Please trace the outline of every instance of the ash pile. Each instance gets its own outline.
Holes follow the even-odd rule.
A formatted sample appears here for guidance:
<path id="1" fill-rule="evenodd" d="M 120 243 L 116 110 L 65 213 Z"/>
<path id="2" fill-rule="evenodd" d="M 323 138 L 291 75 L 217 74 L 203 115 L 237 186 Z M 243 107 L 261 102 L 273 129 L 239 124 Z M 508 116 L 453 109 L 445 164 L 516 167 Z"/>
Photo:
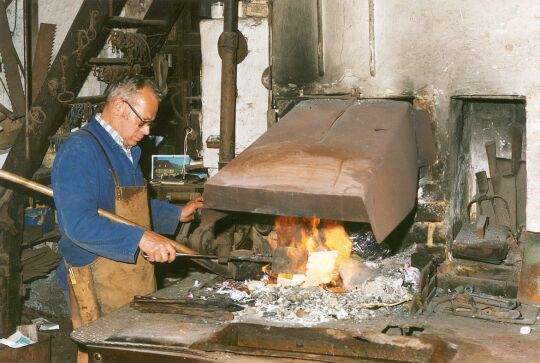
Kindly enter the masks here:
<path id="1" fill-rule="evenodd" d="M 251 281 L 244 283 L 252 293 L 248 298 L 254 299 L 254 307 L 249 307 L 237 315 L 248 315 L 252 314 L 269 321 L 307 325 L 314 325 L 335 320 L 349 320 L 361 321 L 371 317 L 399 314 L 405 314 L 409 311 L 406 303 L 411 301 L 416 285 L 416 280 L 411 280 L 406 265 L 400 262 L 407 256 L 399 255 L 377 263 L 373 262 L 365 263 L 362 273 L 365 280 L 360 284 L 342 292 L 336 292 L 325 286 L 308 286 L 289 284 L 266 284 L 262 281 Z"/>
<path id="2" fill-rule="evenodd" d="M 283 225 L 277 224 L 276 235 L 270 237 L 270 242 L 274 248 L 274 253 L 286 253 L 290 258 L 289 267 L 293 267 L 294 272 L 283 267 L 266 267 L 263 279 L 246 281 L 242 283 L 226 281 L 216 286 L 213 292 L 224 295 L 245 307 L 243 311 L 235 312 L 235 320 L 248 322 L 254 320 L 291 325 L 311 326 L 339 320 L 348 320 L 359 321 L 375 317 L 408 313 L 413 294 L 417 292 L 420 272 L 409 264 L 414 247 L 388 258 L 389 250 L 378 244 L 369 230 L 348 234 L 340 224 L 327 223 L 321 227 L 319 221 L 303 220 L 294 219 Z M 302 225 L 301 238 L 297 238 L 298 224 Z M 291 221 L 296 226 L 291 228 Z"/>

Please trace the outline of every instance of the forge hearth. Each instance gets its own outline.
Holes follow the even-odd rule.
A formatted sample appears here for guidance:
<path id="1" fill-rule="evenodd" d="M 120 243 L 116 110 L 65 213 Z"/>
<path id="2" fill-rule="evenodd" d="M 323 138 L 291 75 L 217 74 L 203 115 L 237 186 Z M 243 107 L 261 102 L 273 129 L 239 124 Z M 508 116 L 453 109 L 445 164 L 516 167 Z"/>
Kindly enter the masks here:
<path id="1" fill-rule="evenodd" d="M 142 299 L 148 301 L 164 301 L 168 304 L 174 301 L 193 302 L 192 306 L 230 307 L 245 303 L 245 310 L 233 312 L 235 320 L 228 320 L 224 314 L 218 318 L 215 314 L 179 310 L 172 312 L 143 309 L 133 304 L 74 332 L 73 337 L 76 341 L 87 346 L 93 357 L 123 359 L 148 359 L 167 361 L 180 357 L 197 361 L 239 361 L 259 358 L 269 362 L 275 359 L 295 359 L 299 361 L 323 360 L 340 362 L 349 359 L 378 359 L 409 362 L 422 362 L 434 359 L 451 359 L 456 353 L 455 348 L 438 337 L 396 336 L 390 335 L 387 323 L 376 332 L 372 331 L 360 332 L 358 324 L 371 324 L 374 319 L 395 320 L 397 316 L 405 316 L 407 309 L 400 309 L 403 305 L 385 306 L 387 301 L 398 298 L 407 300 L 411 295 L 402 289 L 403 280 L 391 264 L 379 266 L 380 272 L 389 273 L 392 269 L 394 276 L 387 277 L 387 283 L 377 278 L 373 282 L 377 287 L 366 284 L 363 289 L 349 295 L 332 293 L 319 287 L 303 288 L 299 286 L 268 286 L 265 292 L 249 293 L 246 287 L 234 281 L 220 281 L 216 276 L 208 274 L 197 274 L 158 292 L 154 296 Z M 296 318 L 295 322 L 286 317 L 263 313 L 261 317 L 255 313 L 259 306 L 267 305 L 267 312 L 280 301 Z M 392 262 L 401 264 L 405 256 L 401 256 L 401 260 L 396 259 Z M 319 316 L 313 313 L 319 309 Z M 106 324 L 107 329 L 103 329 L 102 324 Z M 300 304 L 293 308 L 292 303 Z"/>
<path id="2" fill-rule="evenodd" d="M 170 362 L 181 360 L 207 362 L 251 362 L 261 359 L 265 361 L 280 361 L 293 359 L 300 362 L 327 361 L 332 362 L 342 362 L 361 359 L 365 361 L 384 360 L 415 362 L 435 361 L 448 362 L 464 362 L 474 358 L 476 362 L 518 361 L 524 346 L 532 354 L 540 354 L 537 344 L 538 334 L 534 328 L 529 336 L 519 335 L 519 327 L 487 321 L 441 314 L 421 316 L 410 315 L 403 304 L 396 307 L 388 307 L 375 310 L 367 309 L 369 316 L 361 320 L 332 318 L 315 326 L 293 322 L 280 322 L 252 314 L 235 314 L 234 320 L 216 319 L 212 317 L 161 312 L 157 313 L 146 313 L 127 306 L 74 332 L 72 336 L 77 343 L 86 346 L 92 357 L 108 361 L 151 361 Z M 215 287 L 224 285 L 217 276 L 207 273 L 195 273 L 151 295 L 157 299 L 197 299 L 204 303 L 212 298 L 224 301 L 235 301 L 227 294 L 218 294 Z M 393 263 L 385 264 L 393 259 L 381 260 L 380 269 L 395 269 L 408 261 L 409 255 L 398 255 Z M 241 289 L 234 289 L 240 293 L 248 295 Z M 295 290 L 288 288 L 283 291 Z"/>

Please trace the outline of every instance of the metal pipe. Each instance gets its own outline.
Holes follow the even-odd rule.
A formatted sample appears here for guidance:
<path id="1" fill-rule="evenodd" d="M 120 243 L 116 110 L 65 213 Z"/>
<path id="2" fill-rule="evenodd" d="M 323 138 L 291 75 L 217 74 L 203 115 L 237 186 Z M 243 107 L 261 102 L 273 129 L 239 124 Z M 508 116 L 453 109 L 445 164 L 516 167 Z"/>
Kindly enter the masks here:
<path id="1" fill-rule="evenodd" d="M 323 11 L 322 0 L 317 0 L 317 20 L 318 42 L 317 50 L 318 66 L 318 72 L 319 76 L 323 77 L 325 73 L 324 56 L 324 44 L 323 37 L 324 39 L 323 24 Z"/>
<path id="2" fill-rule="evenodd" d="M 369 0 L 369 37 L 370 71 L 370 75 L 374 78 L 376 74 L 375 51 L 375 32 L 374 25 L 375 19 L 374 0 Z"/>
<path id="3" fill-rule="evenodd" d="M 24 55 L 25 83 L 25 93 L 26 99 L 25 109 L 26 113 L 25 120 L 25 154 L 26 160 L 30 160 L 30 126 L 31 128 L 30 110 L 32 103 L 32 69 L 31 65 L 32 61 L 32 0 L 25 0 L 23 4 L 24 24 L 24 44 L 25 48 Z"/>
<path id="4" fill-rule="evenodd" d="M 267 128 L 272 127 L 277 121 L 277 113 L 274 108 L 273 87 L 272 69 L 273 59 L 272 61 L 273 53 L 273 4 L 272 0 L 268 2 L 268 26 L 269 30 L 268 35 L 268 56 L 269 78 L 269 84 L 267 116 Z"/>
<path id="5" fill-rule="evenodd" d="M 220 140 L 219 167 L 220 169 L 233 159 L 235 155 L 235 124 L 236 102 L 237 53 L 239 36 L 238 31 L 238 0 L 225 0 L 224 17 L 224 27 L 218 43 L 222 60 L 221 85 L 220 124 Z"/>

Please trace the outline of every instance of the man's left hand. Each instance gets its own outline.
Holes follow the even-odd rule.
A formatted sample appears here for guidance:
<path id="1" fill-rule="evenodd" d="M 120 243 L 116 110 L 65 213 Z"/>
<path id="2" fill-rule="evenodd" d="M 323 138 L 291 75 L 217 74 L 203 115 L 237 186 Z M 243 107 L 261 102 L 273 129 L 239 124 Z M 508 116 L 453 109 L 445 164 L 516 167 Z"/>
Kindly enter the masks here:
<path id="1" fill-rule="evenodd" d="M 195 211 L 203 207 L 203 197 L 201 196 L 196 198 L 193 199 L 183 206 L 180 217 L 180 222 L 187 222 L 191 221 L 195 219 Z"/>

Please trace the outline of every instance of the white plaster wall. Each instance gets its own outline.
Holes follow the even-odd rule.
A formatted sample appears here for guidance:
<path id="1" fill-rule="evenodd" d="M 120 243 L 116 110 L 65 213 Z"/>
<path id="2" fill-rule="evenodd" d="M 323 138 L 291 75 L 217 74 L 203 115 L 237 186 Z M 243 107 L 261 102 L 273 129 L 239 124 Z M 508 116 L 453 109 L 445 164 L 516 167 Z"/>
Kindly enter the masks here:
<path id="1" fill-rule="evenodd" d="M 239 18 L 239 29 L 247 39 L 249 52 L 247 58 L 238 65 L 237 80 L 237 88 L 238 92 L 236 108 L 236 155 L 242 151 L 267 130 L 268 90 L 261 84 L 261 77 L 263 72 L 268 65 L 268 25 L 266 19 Z M 223 19 L 213 19 L 200 22 L 202 61 L 202 137 L 204 145 L 203 152 L 203 160 L 204 166 L 210 168 L 209 172 L 212 176 L 217 171 L 219 158 L 219 149 L 207 149 L 205 141 L 211 135 L 219 135 L 220 129 L 221 71 L 221 59 L 218 54 L 218 39 L 223 30 Z"/>
<path id="2" fill-rule="evenodd" d="M 449 112 L 450 97 L 457 95 L 526 95 L 527 143 L 526 149 L 527 167 L 527 229 L 534 232 L 540 232 L 540 160 L 540 18 L 540 0 L 511 1 L 507 0 L 478 1 L 456 0 L 441 1 L 425 0 L 412 1 L 390 0 L 375 0 L 375 43 L 376 75 L 371 77 L 369 70 L 368 0 L 323 0 L 323 11 L 325 74 L 320 81 L 325 92 L 350 92 L 352 87 L 358 88 L 366 97 L 413 95 L 421 88 L 428 85 L 433 88 L 435 111 L 434 118 L 438 128 L 450 133 Z"/>
<path id="3" fill-rule="evenodd" d="M 508 94 L 525 95 L 532 85 L 540 83 L 540 76 L 535 72 L 540 62 L 538 44 L 540 40 L 540 2 L 536 0 L 510 1 L 506 0 L 480 1 L 453 0 L 443 1 L 422 0 L 411 2 L 396 0 L 375 0 L 375 35 L 376 77 L 370 77 L 369 70 L 368 2 L 356 0 L 324 0 L 323 20 L 326 74 L 323 81 L 340 90 L 345 90 L 348 85 L 342 77 L 357 79 L 352 83 L 369 96 L 407 94 L 427 84 L 448 91 L 448 95 L 471 94 Z"/>

